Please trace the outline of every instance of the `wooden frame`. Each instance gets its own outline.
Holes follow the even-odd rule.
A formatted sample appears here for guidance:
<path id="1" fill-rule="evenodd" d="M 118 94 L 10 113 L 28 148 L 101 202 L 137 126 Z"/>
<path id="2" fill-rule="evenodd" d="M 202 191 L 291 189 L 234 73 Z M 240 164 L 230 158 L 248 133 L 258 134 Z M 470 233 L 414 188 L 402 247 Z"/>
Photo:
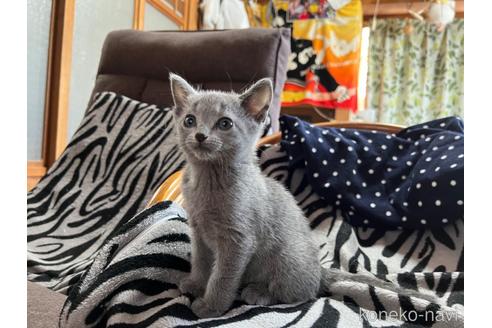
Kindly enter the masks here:
<path id="1" fill-rule="evenodd" d="M 411 17 L 408 13 L 408 4 L 411 3 L 413 10 L 419 10 L 423 8 L 428 5 L 428 1 L 396 0 L 380 0 L 379 9 L 378 7 L 377 17 L 382 18 L 398 18 Z M 369 20 L 373 18 L 374 12 L 376 8 L 376 0 L 363 0 L 363 10 L 364 20 Z M 463 18 L 464 16 L 464 0 L 456 0 L 456 17 Z"/>
<path id="2" fill-rule="evenodd" d="M 133 25 L 135 29 L 144 30 L 144 21 L 145 3 L 148 3 L 161 13 L 170 19 L 183 30 L 196 30 L 198 25 L 198 0 L 174 0 L 172 7 L 166 1 L 160 0 L 135 0 L 135 11 Z M 178 9 L 179 3 L 183 3 L 183 10 L 182 14 Z"/>
<path id="3" fill-rule="evenodd" d="M 32 160 L 27 162 L 28 186 L 28 190 L 32 188 L 61 153 L 66 145 L 67 140 L 68 110 L 71 65 L 72 55 L 72 44 L 74 9 L 74 0 L 52 0 L 50 28 L 45 98 L 44 111 L 44 122 L 42 146 L 42 158 L 39 160 Z"/>
<path id="4" fill-rule="evenodd" d="M 162 185 L 157 190 L 147 205 L 147 208 L 165 200 L 170 200 L 182 205 L 183 199 L 180 186 L 181 184 L 182 171 L 177 171 L 166 179 Z M 321 127 L 328 127 L 347 128 L 363 130 L 375 130 L 387 133 L 396 133 L 400 131 L 405 127 L 402 126 L 389 124 L 373 123 L 345 122 L 324 122 L 314 125 Z M 263 138 L 258 142 L 257 146 L 259 146 L 278 143 L 281 139 L 281 132 L 276 132 L 278 133 Z"/>

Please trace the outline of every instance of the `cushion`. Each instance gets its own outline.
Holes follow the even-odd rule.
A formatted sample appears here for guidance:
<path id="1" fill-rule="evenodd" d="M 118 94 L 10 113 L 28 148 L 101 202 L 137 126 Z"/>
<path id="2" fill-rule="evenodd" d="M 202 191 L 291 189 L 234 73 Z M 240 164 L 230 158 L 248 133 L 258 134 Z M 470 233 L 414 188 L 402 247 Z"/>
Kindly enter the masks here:
<path id="1" fill-rule="evenodd" d="M 184 164 L 184 158 L 173 141 L 173 125 L 172 116 L 168 109 L 144 103 L 110 92 L 104 92 L 96 95 L 80 125 L 65 150 L 34 189 L 29 192 L 27 201 L 28 251 L 28 279 L 65 294 L 91 263 L 97 251 L 113 232 L 138 212 L 143 209 L 161 183 Z"/>
<path id="2" fill-rule="evenodd" d="M 290 29 L 264 29 L 250 29 L 215 31 L 171 31 L 149 32 L 130 30 L 115 31 L 108 34 L 103 47 L 94 92 L 111 91 L 125 95 L 137 100 L 162 106 L 172 106 L 172 101 L 168 79 L 169 72 L 177 73 L 196 86 L 205 89 L 216 89 L 224 91 L 239 91 L 258 79 L 269 77 L 274 81 L 274 93 L 271 112 L 273 130 L 277 130 L 280 110 L 280 98 L 287 71 L 288 57 L 290 53 Z"/>

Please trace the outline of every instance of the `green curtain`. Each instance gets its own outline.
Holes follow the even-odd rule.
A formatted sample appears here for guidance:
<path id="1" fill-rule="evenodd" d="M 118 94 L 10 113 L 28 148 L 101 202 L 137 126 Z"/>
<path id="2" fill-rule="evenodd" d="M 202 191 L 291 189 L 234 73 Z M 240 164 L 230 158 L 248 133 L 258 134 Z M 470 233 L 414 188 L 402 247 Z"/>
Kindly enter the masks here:
<path id="1" fill-rule="evenodd" d="M 456 115 L 463 117 L 464 107 L 463 103 L 464 91 L 464 19 L 458 19 L 449 24 L 443 32 L 438 32 L 432 24 L 415 20 L 387 19 L 377 21 L 376 29 L 371 32 L 369 45 L 367 107 L 376 111 L 379 122 L 407 125 L 415 124 L 446 116 Z M 405 33 L 406 24 L 411 24 L 411 33 Z"/>

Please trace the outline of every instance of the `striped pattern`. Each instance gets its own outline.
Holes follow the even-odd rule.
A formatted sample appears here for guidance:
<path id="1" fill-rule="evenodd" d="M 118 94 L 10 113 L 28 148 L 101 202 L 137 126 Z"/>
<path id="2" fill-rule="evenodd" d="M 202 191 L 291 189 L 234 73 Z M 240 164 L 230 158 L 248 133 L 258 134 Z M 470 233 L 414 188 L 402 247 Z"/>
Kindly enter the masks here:
<path id="1" fill-rule="evenodd" d="M 112 233 L 143 209 L 156 189 L 171 174 L 183 166 L 184 160 L 173 139 L 171 113 L 166 109 L 143 103 L 109 92 L 104 92 L 96 95 L 82 122 L 64 152 L 39 183 L 28 195 L 27 206 L 28 246 L 28 279 L 60 292 L 65 293 L 76 283 L 91 264 L 102 245 L 109 239 Z"/>
<path id="2" fill-rule="evenodd" d="M 250 306 L 238 301 L 223 317 L 210 319 L 198 319 L 189 308 L 192 299 L 187 295 L 181 295 L 176 285 L 190 270 L 189 258 L 190 248 L 189 232 L 184 213 L 178 206 L 170 202 L 160 203 L 140 213 L 113 235 L 98 254 L 91 268 L 71 292 L 63 309 L 60 319 L 60 327 L 312 327 L 359 327 L 408 326 L 463 327 L 463 226 L 462 221 L 438 231 L 385 231 L 351 227 L 336 210 L 329 206 L 313 192 L 302 170 L 290 171 L 285 153 L 277 146 L 267 146 L 259 150 L 263 172 L 284 182 L 292 192 L 308 217 L 321 249 L 320 256 L 324 266 L 335 267 L 354 272 L 368 271 L 397 285 L 439 297 L 444 305 L 430 304 L 423 300 L 408 297 L 360 283 L 337 282 L 332 286 L 330 295 L 301 304 L 267 306 Z M 397 311 L 404 316 L 396 319 L 374 316 L 383 311 Z M 407 311 L 415 311 L 416 319 Z"/>

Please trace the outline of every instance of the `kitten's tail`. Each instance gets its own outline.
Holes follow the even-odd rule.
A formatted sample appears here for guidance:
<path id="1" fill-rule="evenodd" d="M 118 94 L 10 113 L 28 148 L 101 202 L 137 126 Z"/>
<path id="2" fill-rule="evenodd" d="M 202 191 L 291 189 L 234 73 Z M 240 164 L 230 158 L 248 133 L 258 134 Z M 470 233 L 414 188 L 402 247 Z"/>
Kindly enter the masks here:
<path id="1" fill-rule="evenodd" d="M 355 274 L 337 269 L 331 268 L 321 268 L 322 273 L 321 284 L 319 294 L 326 296 L 327 294 L 334 293 L 336 289 L 338 289 L 337 283 L 344 283 L 349 282 L 366 284 L 374 287 L 391 291 L 398 294 L 419 299 L 422 299 L 433 303 L 442 305 L 442 301 L 436 296 L 400 287 L 388 281 L 383 280 L 369 273 L 357 273 Z M 354 288 L 358 288 L 356 285 Z"/>

